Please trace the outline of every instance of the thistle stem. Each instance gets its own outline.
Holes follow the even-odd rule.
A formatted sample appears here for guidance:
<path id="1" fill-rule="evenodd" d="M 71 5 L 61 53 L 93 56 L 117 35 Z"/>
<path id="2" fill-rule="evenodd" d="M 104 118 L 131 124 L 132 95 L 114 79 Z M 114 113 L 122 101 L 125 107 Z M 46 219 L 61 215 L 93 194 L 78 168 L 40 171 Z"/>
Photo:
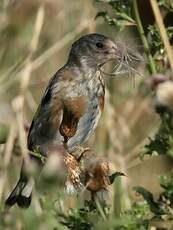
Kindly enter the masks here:
<path id="1" fill-rule="evenodd" d="M 155 18 L 158 28 L 159 28 L 161 37 L 166 50 L 170 66 L 172 71 L 173 71 L 173 51 L 169 41 L 169 38 L 168 38 L 166 30 L 164 24 L 160 10 L 158 5 L 156 1 L 157 0 L 150 0 L 150 2 Z"/>
<path id="2" fill-rule="evenodd" d="M 133 8 L 136 24 L 141 40 L 143 44 L 145 53 L 148 58 L 149 65 L 149 69 L 150 73 L 152 73 L 153 74 L 157 72 L 156 69 L 155 63 L 153 58 L 150 52 L 150 50 L 148 42 L 146 38 L 145 34 L 141 20 L 139 13 L 137 4 L 137 0 L 134 0 L 133 3 Z"/>
<path id="3" fill-rule="evenodd" d="M 9 127 L 8 126 L 4 124 L 0 124 L 0 144 L 2 144 L 6 143 L 8 137 L 9 131 Z"/>

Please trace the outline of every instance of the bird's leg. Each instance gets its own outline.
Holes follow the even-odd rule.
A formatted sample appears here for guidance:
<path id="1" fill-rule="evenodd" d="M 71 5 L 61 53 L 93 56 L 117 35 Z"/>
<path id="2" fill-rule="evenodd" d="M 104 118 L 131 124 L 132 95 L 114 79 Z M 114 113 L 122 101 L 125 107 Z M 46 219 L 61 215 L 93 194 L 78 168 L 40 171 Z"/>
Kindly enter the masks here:
<path id="1" fill-rule="evenodd" d="M 69 152 L 69 154 L 71 154 L 74 158 L 75 156 L 75 158 L 79 163 L 80 161 L 84 155 L 85 153 L 90 151 L 90 148 L 87 147 L 85 148 L 79 145 L 77 145 L 75 150 L 73 152 Z"/>
<path id="2" fill-rule="evenodd" d="M 85 153 L 90 151 L 90 148 L 88 147 L 84 148 L 81 146 L 79 146 L 79 149 L 81 152 L 78 158 L 77 159 L 78 162 L 80 162 L 80 161 L 84 155 Z"/>
<path id="3" fill-rule="evenodd" d="M 68 137 L 64 136 L 64 140 L 63 144 L 66 151 L 68 148 L 67 143 L 69 139 Z"/>

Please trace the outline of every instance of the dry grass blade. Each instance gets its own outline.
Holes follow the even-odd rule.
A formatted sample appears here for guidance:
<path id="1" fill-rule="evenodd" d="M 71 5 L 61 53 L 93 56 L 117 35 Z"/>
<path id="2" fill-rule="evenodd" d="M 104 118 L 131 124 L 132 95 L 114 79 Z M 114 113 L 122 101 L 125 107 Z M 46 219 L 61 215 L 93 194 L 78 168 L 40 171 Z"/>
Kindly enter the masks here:
<path id="1" fill-rule="evenodd" d="M 93 20 L 89 20 L 85 19 L 86 20 L 82 20 L 80 24 L 73 30 L 65 35 L 63 38 L 58 41 L 45 51 L 38 57 L 34 60 L 30 62 L 30 73 L 38 68 L 42 65 L 52 56 L 68 44 L 73 40 L 86 29 L 90 27 L 90 26 L 93 22 Z M 20 69 L 22 70 L 16 72 L 15 75 L 13 72 L 13 77 L 10 81 L 4 82 L 3 87 L 2 86 L 0 90 L 2 94 L 4 92 L 17 80 L 19 80 L 19 78 L 23 78 L 23 76 L 25 73 L 25 68 Z"/>
<path id="2" fill-rule="evenodd" d="M 76 35 L 77 36 L 83 31 L 90 26 L 92 21 L 88 20 L 83 20 L 77 27 L 76 29 L 71 32 L 70 32 L 67 34 L 60 40 L 52 46 L 41 55 L 32 62 L 32 71 L 36 69 L 44 63 L 53 55 L 58 51 L 68 44 L 70 42 L 75 39 Z"/>
<path id="3" fill-rule="evenodd" d="M 25 69 L 24 67 L 24 72 L 22 73 L 21 84 L 20 88 L 21 88 L 22 93 L 24 93 L 29 83 L 30 76 L 32 68 L 32 66 L 31 59 L 33 55 L 37 48 L 41 31 L 43 25 L 44 19 L 44 8 L 42 5 L 38 10 L 36 19 L 35 26 L 33 34 L 33 37 L 30 44 L 30 53 L 28 57 L 28 61 L 27 61 Z"/>
<path id="4" fill-rule="evenodd" d="M 122 49 L 120 58 L 118 55 L 118 58 L 117 56 L 119 65 L 118 67 L 114 69 L 115 74 L 119 72 L 124 70 L 128 75 L 128 76 L 132 76 L 132 74 L 135 74 L 142 77 L 141 73 L 136 70 L 134 66 L 138 63 L 143 61 L 143 60 L 142 56 L 138 56 L 140 55 L 134 51 L 133 50 L 129 48 L 124 46 L 124 47 L 120 48 Z"/>
<path id="5" fill-rule="evenodd" d="M 5 184 L 5 183 L 7 176 L 7 167 L 9 164 L 11 157 L 12 151 L 16 136 L 16 126 L 14 121 L 11 125 L 8 138 L 5 146 L 3 162 L 2 167 L 4 168 L 2 172 L 1 171 L 0 182 L 0 200 L 1 200 Z"/>
<path id="6" fill-rule="evenodd" d="M 44 7 L 42 6 L 40 6 L 37 13 L 34 30 L 33 35 L 33 37 L 30 44 L 30 53 L 27 60 L 26 65 L 24 69 L 23 75 L 21 79 L 20 89 L 20 93 L 13 101 L 13 110 L 14 110 L 16 114 L 16 118 L 19 129 L 19 141 L 22 152 L 23 155 L 26 160 L 28 160 L 27 151 L 28 153 L 26 139 L 26 133 L 23 125 L 24 123 L 23 110 L 27 89 L 28 86 L 31 73 L 32 66 L 31 61 L 33 55 L 37 48 L 41 31 L 43 25 L 44 17 Z"/>
<path id="7" fill-rule="evenodd" d="M 0 73 L 1 77 L 0 78 L 0 84 L 1 84 L 9 80 L 10 80 L 10 76 L 13 76 L 15 72 L 16 75 L 17 73 L 19 70 L 19 69 L 24 67 L 23 58 L 21 58 L 21 59 L 10 67 L 4 72 Z"/>
<path id="8" fill-rule="evenodd" d="M 155 17 L 158 28 L 159 28 L 161 37 L 167 53 L 170 66 L 172 71 L 173 71 L 173 50 L 170 44 L 169 40 L 164 24 L 163 20 L 158 4 L 156 0 L 150 0 L 150 3 Z"/>

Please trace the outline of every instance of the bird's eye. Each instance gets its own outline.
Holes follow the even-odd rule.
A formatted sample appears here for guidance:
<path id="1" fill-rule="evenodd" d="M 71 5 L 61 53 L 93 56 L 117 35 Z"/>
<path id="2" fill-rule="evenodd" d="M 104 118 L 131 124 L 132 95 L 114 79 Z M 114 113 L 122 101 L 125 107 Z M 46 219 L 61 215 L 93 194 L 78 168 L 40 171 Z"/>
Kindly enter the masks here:
<path id="1" fill-rule="evenodd" d="M 103 44 L 101 42 L 97 42 L 96 45 L 98 48 L 103 48 Z"/>

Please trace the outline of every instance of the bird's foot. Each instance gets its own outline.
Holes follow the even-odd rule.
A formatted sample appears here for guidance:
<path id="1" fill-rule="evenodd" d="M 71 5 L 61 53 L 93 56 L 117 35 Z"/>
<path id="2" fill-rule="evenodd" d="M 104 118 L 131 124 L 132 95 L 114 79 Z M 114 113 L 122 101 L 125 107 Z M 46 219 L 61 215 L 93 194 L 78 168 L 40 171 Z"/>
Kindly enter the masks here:
<path id="1" fill-rule="evenodd" d="M 84 148 L 84 147 L 78 145 L 75 150 L 76 151 L 74 151 L 70 153 L 69 154 L 73 156 L 79 163 L 82 158 L 83 158 L 84 154 L 86 154 L 86 152 L 91 152 L 91 149 L 88 147 Z"/>
<path id="2" fill-rule="evenodd" d="M 77 159 L 78 161 L 79 163 L 83 157 L 86 153 L 91 151 L 92 150 L 88 147 L 84 148 L 84 147 L 79 146 L 79 149 L 78 149 L 80 152 L 80 154 Z"/>

